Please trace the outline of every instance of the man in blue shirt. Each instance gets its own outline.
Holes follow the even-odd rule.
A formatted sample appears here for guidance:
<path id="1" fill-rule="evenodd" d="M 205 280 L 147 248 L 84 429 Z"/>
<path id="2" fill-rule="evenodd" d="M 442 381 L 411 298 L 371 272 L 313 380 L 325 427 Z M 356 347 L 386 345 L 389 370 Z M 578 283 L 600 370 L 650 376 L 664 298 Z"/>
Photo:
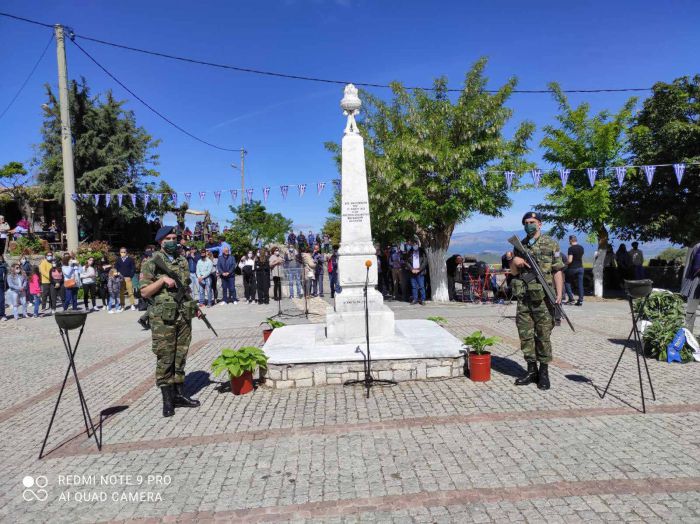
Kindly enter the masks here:
<path id="1" fill-rule="evenodd" d="M 223 298 L 219 305 L 221 305 L 232 303 L 234 304 L 238 303 L 235 286 L 235 273 L 236 261 L 234 256 L 230 254 L 230 248 L 227 246 L 222 247 L 222 254 L 218 257 L 217 268 L 217 272 L 221 280 Z"/>

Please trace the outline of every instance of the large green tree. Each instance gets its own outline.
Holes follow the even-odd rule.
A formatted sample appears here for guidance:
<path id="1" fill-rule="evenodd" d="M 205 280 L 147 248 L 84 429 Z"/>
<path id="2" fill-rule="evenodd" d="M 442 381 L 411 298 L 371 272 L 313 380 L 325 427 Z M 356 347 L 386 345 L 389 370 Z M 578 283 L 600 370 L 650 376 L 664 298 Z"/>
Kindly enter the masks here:
<path id="1" fill-rule="evenodd" d="M 148 215 L 161 215 L 170 210 L 168 199 L 164 198 L 160 203 L 154 197 L 145 208 L 140 198 L 137 207 L 131 205 L 128 194 L 141 193 L 169 193 L 172 189 L 162 181 L 157 185 L 154 178 L 160 175 L 154 168 L 158 158 L 154 151 L 158 143 L 144 128 L 138 125 L 133 112 L 124 108 L 125 102 L 115 99 L 110 90 L 102 96 L 92 95 L 85 79 L 69 83 L 69 99 L 73 148 L 76 194 L 113 194 L 111 206 L 105 206 L 103 199 L 98 207 L 91 199 L 77 201 L 81 225 L 91 239 L 102 239 L 108 231 L 113 240 L 132 244 L 148 241 L 147 237 L 141 239 L 133 233 L 142 231 Z M 43 105 L 44 119 L 41 132 L 43 141 L 38 146 L 38 179 L 48 194 L 60 202 L 64 201 L 60 111 L 59 102 L 51 87 L 46 85 L 47 103 Z M 123 206 L 117 204 L 116 194 L 126 194 Z"/>
<path id="2" fill-rule="evenodd" d="M 658 167 L 650 187 L 644 174 L 640 170 L 630 171 L 622 187 L 613 191 L 618 218 L 616 233 L 623 238 L 637 238 L 641 240 L 668 239 L 675 243 L 689 246 L 700 240 L 700 166 L 691 163 L 700 163 L 700 76 L 676 78 L 672 83 L 658 83 L 654 85 L 652 96 L 645 100 L 629 133 L 634 165 L 645 165 L 686 163 L 687 167 L 679 186 L 672 166 Z"/>
<path id="3" fill-rule="evenodd" d="M 482 170 L 522 172 L 527 165 L 522 156 L 528 151 L 527 143 L 535 129 L 533 123 L 525 122 L 517 128 L 512 139 L 505 139 L 503 129 L 514 113 L 505 105 L 517 83 L 513 77 L 494 93 L 487 92 L 484 71 L 487 60 L 481 59 L 466 74 L 462 90 L 451 98 L 445 77 L 436 79 L 432 90 L 408 90 L 398 83 L 392 83 L 393 98 L 389 103 L 367 93 L 362 93 L 363 107 L 358 123 L 365 142 L 372 229 L 376 240 L 384 242 L 417 236 L 428 255 L 433 301 L 448 301 L 445 259 L 451 236 L 456 225 L 476 213 L 497 217 L 511 204 L 503 175 L 489 172 L 482 174 Z"/>
<path id="4" fill-rule="evenodd" d="M 570 225 L 577 230 L 597 238 L 599 252 L 604 253 L 608 246 L 609 228 L 614 220 L 617 206 L 611 195 L 611 176 L 605 176 L 605 169 L 600 170 L 592 187 L 586 169 L 594 167 L 605 168 L 624 165 L 627 148 L 626 130 L 630 124 L 636 99 L 629 99 L 618 112 L 613 114 L 606 110 L 592 115 L 589 104 L 582 103 L 576 107 L 571 106 L 558 84 L 550 83 L 550 88 L 559 107 L 559 113 L 556 117 L 557 124 L 543 127 L 544 137 L 540 144 L 544 151 L 544 159 L 551 164 L 571 170 L 567 185 L 562 184 L 559 173 L 555 171 L 544 174 L 542 184 L 551 190 L 546 197 L 547 203 L 536 206 L 545 221 L 554 224 L 553 233 L 561 239 Z M 599 263 L 594 273 L 596 295 L 602 296 L 602 270 L 603 256 L 596 259 Z"/>
<path id="5" fill-rule="evenodd" d="M 269 213 L 260 201 L 254 200 L 250 203 L 246 203 L 239 206 L 228 206 L 235 217 L 229 222 L 230 226 L 224 236 L 231 245 L 233 252 L 239 254 L 259 245 L 280 244 L 284 243 L 285 235 L 291 228 L 292 220 L 288 219 L 279 213 Z"/>

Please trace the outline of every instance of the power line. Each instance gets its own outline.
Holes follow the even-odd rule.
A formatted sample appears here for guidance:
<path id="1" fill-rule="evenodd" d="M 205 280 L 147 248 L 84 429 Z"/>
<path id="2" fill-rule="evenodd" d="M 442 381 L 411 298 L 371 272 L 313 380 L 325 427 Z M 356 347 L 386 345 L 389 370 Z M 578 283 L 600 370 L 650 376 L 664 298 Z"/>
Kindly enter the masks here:
<path id="1" fill-rule="evenodd" d="M 46 46 L 43 50 L 41 54 L 35 64 L 22 84 L 17 92 L 5 108 L 0 115 L 0 121 L 11 107 L 20 95 L 35 72 L 46 53 L 54 38 L 53 32 Z"/>
<path id="2" fill-rule="evenodd" d="M 202 139 L 183 128 L 161 113 L 149 104 L 124 84 L 119 79 L 103 66 L 83 48 L 78 43 L 73 40 L 73 44 L 95 64 L 99 68 L 113 80 L 151 111 L 163 120 L 181 132 L 199 142 L 219 150 L 230 152 L 239 152 L 241 148 L 235 149 L 222 147 Z"/>
<path id="3" fill-rule="evenodd" d="M 283 73 L 224 64 L 164 53 L 111 42 L 92 37 L 75 34 L 74 37 L 100 44 L 134 52 L 188 63 L 251 74 L 303 81 L 341 85 L 345 85 L 352 82 L 345 80 L 330 79 L 310 76 Z M 648 92 L 652 88 L 600 88 L 598 89 L 563 89 L 563 93 L 602 93 L 625 92 Z M 548 94 L 553 92 L 549 89 L 514 89 L 512 93 L 525 94 Z M 4 16 L 21 21 L 52 28 L 52 25 L 0 12 L 0 16 Z M 364 82 L 353 82 L 356 86 L 378 88 L 392 88 L 387 84 Z M 421 89 L 427 91 L 433 91 L 433 87 L 413 87 L 405 87 L 410 90 Z M 450 88 L 447 92 L 462 92 L 462 89 Z M 490 93 L 496 93 L 498 90 L 484 90 Z"/>

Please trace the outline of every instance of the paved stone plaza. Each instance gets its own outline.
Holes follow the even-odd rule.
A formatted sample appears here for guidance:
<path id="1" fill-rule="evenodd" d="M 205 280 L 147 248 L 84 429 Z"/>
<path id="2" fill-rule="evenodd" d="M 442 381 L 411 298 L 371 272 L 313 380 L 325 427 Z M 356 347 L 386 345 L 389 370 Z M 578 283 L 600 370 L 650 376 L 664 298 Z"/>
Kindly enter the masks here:
<path id="1" fill-rule="evenodd" d="M 492 381 L 478 384 L 463 377 L 413 382 L 373 390 L 367 401 L 363 389 L 332 386 L 279 390 L 264 388 L 242 397 L 216 391 L 217 379 L 209 376 L 208 367 L 220 349 L 261 343 L 260 321 L 276 311 L 276 306 L 239 305 L 213 308 L 209 316 L 221 336 L 217 340 L 197 321 L 188 366 L 187 388 L 202 401 L 201 409 L 178 409 L 174 418 L 162 419 L 159 393 L 154 386 L 149 334 L 136 325 L 137 312 L 90 314 L 77 358 L 82 385 L 95 420 L 108 407 L 127 406 L 102 423 L 104 446 L 101 454 L 85 434 L 76 389 L 70 381 L 49 442 L 50 454 L 40 462 L 37 457 L 65 369 L 66 359 L 53 318 L 0 323 L 3 381 L 0 399 L 0 518 L 5 522 L 148 521 L 335 522 L 499 522 L 700 521 L 700 418 L 699 365 L 649 362 L 658 401 L 647 403 L 649 413 L 642 416 L 634 353 L 628 351 L 607 398 L 601 401 L 595 389 L 604 387 L 631 325 L 626 304 L 621 301 L 589 302 L 582 308 L 567 308 L 578 331 L 574 335 L 565 327 L 554 330 L 555 361 L 551 369 L 552 390 L 543 393 L 535 387 L 515 388 L 511 382 L 523 370 L 513 318 L 514 305 L 451 305 L 440 307 L 388 303 L 399 319 L 444 316 L 450 332 L 460 338 L 477 329 L 503 337 L 494 349 Z M 38 485 L 25 490 L 23 478 L 46 476 L 46 501 Z M 310 310 L 325 311 L 319 298 Z M 325 317 L 312 315 L 310 321 L 323 322 Z"/>

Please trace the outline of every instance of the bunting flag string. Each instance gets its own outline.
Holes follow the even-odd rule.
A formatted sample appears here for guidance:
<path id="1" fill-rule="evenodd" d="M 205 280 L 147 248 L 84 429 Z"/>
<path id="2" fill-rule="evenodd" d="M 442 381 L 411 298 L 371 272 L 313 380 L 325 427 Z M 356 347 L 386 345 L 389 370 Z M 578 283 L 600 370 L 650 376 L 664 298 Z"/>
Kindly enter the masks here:
<path id="1" fill-rule="evenodd" d="M 515 173 L 514 171 L 507 171 L 503 174 L 505 175 L 506 185 L 508 190 L 512 189 L 511 188 Z"/>
<path id="2" fill-rule="evenodd" d="M 588 179 L 591 187 L 594 187 L 595 181 L 597 176 L 598 170 L 597 168 L 587 168 L 586 172 L 587 172 Z"/>
<path id="3" fill-rule="evenodd" d="M 564 188 L 567 184 L 571 169 L 561 168 L 559 171 L 560 177 L 561 183 L 562 181 L 562 185 Z"/>
<path id="4" fill-rule="evenodd" d="M 625 166 L 618 166 L 620 167 L 615 167 L 615 172 L 617 179 L 619 187 L 622 187 L 626 173 L 627 169 Z"/>
<path id="5" fill-rule="evenodd" d="M 558 169 L 559 177 L 563 188 L 567 185 L 572 171 L 585 172 L 591 188 L 593 188 L 597 178 L 603 179 L 614 172 L 619 188 L 623 185 L 628 169 L 638 170 L 645 175 L 648 185 L 651 186 L 657 167 L 672 167 L 679 185 L 681 185 L 686 169 L 688 165 L 699 166 L 700 162 L 688 163 L 680 163 L 636 166 L 632 165 L 609 167 L 593 167 L 573 169 L 562 167 Z M 119 206 L 123 205 L 123 196 L 128 196 L 133 206 L 137 207 L 139 196 L 145 210 L 150 202 L 156 199 L 159 206 L 163 203 L 163 199 L 171 198 L 174 206 L 178 205 L 179 194 L 183 196 L 185 200 L 189 205 L 193 192 L 174 192 L 167 194 L 157 193 L 74 193 L 70 195 L 71 200 L 85 204 L 92 204 L 97 207 L 102 203 L 108 207 L 115 195 Z M 504 171 L 491 171 L 482 168 L 477 170 L 477 174 L 483 186 L 487 186 L 488 174 L 501 174 L 505 179 L 505 183 L 508 190 L 512 189 L 517 172 L 512 170 Z M 534 168 L 529 171 L 536 189 L 540 187 L 542 177 L 545 172 L 554 174 L 557 170 L 545 170 L 538 168 Z M 235 189 L 212 191 L 217 205 L 220 205 L 220 199 L 223 192 L 228 191 L 233 202 L 236 202 L 239 192 Z M 304 197 L 308 184 L 292 184 L 291 187 L 296 187 L 300 198 Z M 267 203 L 273 187 L 265 186 L 261 188 L 263 201 Z M 251 204 L 255 188 L 247 188 L 241 195 Z M 322 194 L 327 184 L 324 180 L 315 183 L 318 197 Z M 286 201 L 290 185 L 286 184 L 278 186 L 282 197 Z M 330 179 L 335 190 L 342 190 L 342 178 Z M 197 191 L 200 202 L 205 202 L 207 191 Z"/>
<path id="6" fill-rule="evenodd" d="M 681 183 L 685 169 L 686 165 L 683 163 L 678 163 L 673 165 L 675 174 L 678 182 L 678 185 L 681 185 Z"/>
<path id="7" fill-rule="evenodd" d="M 647 179 L 648 185 L 651 185 L 652 183 L 656 166 L 652 165 L 644 165 L 646 166 L 642 166 Z"/>

